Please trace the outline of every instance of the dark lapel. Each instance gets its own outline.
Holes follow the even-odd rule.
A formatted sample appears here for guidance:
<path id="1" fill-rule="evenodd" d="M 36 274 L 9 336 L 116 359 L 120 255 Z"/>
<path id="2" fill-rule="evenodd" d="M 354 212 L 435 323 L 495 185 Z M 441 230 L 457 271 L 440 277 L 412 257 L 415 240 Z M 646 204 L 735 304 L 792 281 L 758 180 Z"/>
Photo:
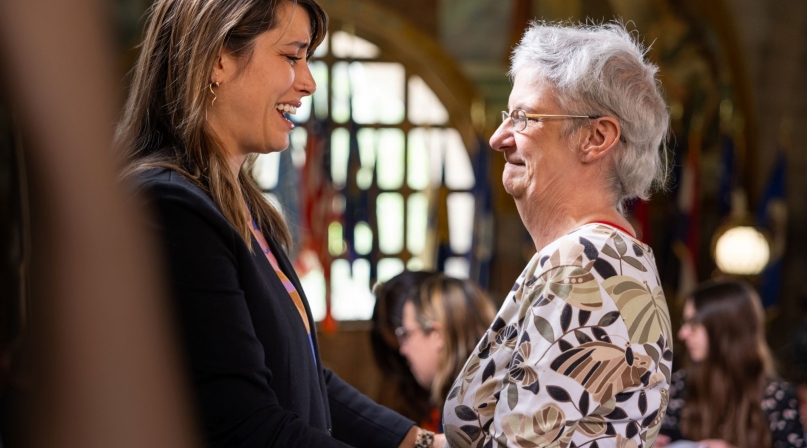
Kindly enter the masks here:
<path id="1" fill-rule="evenodd" d="M 318 367 L 321 366 L 321 360 L 317 338 L 316 324 L 313 320 L 307 298 L 292 265 L 285 252 L 278 242 L 270 235 L 267 240 L 280 268 L 286 275 L 292 283 L 302 299 L 311 330 L 311 334 Z M 322 397 L 326 399 L 324 405 L 326 410 L 330 407 L 327 401 L 327 389 L 322 368 L 318 368 L 318 374 L 320 381 L 320 386 L 322 393 Z M 331 425 L 330 412 L 326 412 L 327 424 L 330 431 Z M 253 236 L 253 248 L 258 244 Z M 273 271 L 273 276 L 279 283 L 280 281 L 277 276 Z M 261 251 L 259 245 L 257 250 Z"/>

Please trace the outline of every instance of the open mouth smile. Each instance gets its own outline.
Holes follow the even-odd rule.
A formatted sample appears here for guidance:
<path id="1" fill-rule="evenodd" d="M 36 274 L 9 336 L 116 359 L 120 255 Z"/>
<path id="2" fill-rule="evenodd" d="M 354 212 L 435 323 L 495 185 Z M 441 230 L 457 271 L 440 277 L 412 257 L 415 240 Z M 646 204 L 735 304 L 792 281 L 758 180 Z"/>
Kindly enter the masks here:
<path id="1" fill-rule="evenodd" d="M 280 115 L 286 122 L 290 129 L 294 129 L 294 125 L 288 117 L 288 115 L 296 115 L 297 109 L 302 104 L 278 103 L 275 107 Z"/>

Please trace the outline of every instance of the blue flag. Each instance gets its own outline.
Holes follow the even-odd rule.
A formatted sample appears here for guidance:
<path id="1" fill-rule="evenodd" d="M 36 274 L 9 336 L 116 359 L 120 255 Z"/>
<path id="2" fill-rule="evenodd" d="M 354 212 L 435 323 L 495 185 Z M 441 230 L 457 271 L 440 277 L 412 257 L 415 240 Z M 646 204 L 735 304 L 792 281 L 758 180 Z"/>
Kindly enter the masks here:
<path id="1" fill-rule="evenodd" d="M 781 294 L 782 259 L 784 254 L 787 220 L 786 197 L 786 155 L 784 150 L 780 149 L 764 191 L 757 215 L 758 222 L 767 229 L 771 237 L 771 259 L 767 267 L 760 275 L 759 292 L 764 306 L 768 307 L 777 303 Z"/>
<path id="2" fill-rule="evenodd" d="M 470 253 L 471 271 L 469 276 L 479 284 L 483 289 L 487 289 L 489 285 L 490 263 L 493 251 L 494 220 L 492 206 L 492 193 L 489 172 L 491 152 L 486 141 L 479 140 L 474 160 L 474 171 L 475 183 L 473 193 L 475 198 L 474 219 L 474 228 L 472 249 Z"/>

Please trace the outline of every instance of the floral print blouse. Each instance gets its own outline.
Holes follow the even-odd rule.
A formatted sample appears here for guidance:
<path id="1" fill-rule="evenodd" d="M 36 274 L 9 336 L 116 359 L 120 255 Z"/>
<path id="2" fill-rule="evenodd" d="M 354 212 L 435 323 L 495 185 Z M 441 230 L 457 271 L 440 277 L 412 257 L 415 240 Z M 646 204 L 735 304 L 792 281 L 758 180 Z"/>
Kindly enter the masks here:
<path id="1" fill-rule="evenodd" d="M 762 409 L 768 419 L 774 448 L 801 448 L 805 446 L 803 429 L 800 419 L 798 398 L 795 389 L 786 382 L 771 380 L 763 392 Z M 685 406 L 686 371 L 680 370 L 673 374 L 670 390 L 670 403 L 662 424 L 662 432 L 675 440 L 685 436 L 681 433 L 679 425 L 682 410 Z"/>
<path id="2" fill-rule="evenodd" d="M 595 223 L 586 225 L 558 239 L 536 254 L 519 277 L 493 323 L 476 348 L 453 385 L 444 408 L 444 429 L 450 447 L 544 447 L 635 448 L 653 446 L 666 410 L 671 372 L 671 328 L 668 311 L 651 249 L 622 231 L 608 225 Z"/>

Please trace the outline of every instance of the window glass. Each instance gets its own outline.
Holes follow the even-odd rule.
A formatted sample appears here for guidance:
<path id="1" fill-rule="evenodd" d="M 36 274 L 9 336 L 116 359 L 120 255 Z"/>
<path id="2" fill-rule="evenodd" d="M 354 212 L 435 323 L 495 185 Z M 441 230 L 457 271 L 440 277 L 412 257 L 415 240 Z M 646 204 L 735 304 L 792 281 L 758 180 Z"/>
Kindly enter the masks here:
<path id="1" fill-rule="evenodd" d="M 451 189 L 463 190 L 472 188 L 475 182 L 472 165 L 467 151 L 459 133 L 454 129 L 449 129 L 445 131 L 445 162 L 446 166 L 445 175 L 445 184 Z"/>
<path id="2" fill-rule="evenodd" d="M 296 114 L 292 115 L 291 119 L 295 124 L 300 123 L 305 123 L 310 117 L 311 112 L 312 96 L 307 96 L 300 99 L 301 106 L 297 108 Z"/>
<path id="3" fill-rule="evenodd" d="M 310 64 L 310 68 L 315 81 L 317 84 L 317 88 L 313 95 L 313 105 L 315 108 L 316 118 L 320 119 L 324 119 L 328 117 L 329 111 L 328 105 L 329 103 L 329 76 L 327 64 L 321 61 L 315 61 Z"/>
<path id="4" fill-rule="evenodd" d="M 368 255 L 372 251 L 373 239 L 373 232 L 370 226 L 364 222 L 358 222 L 355 227 L 354 232 L 354 248 L 357 254 L 362 255 Z"/>
<path id="5" fill-rule="evenodd" d="M 378 195 L 376 209 L 377 213 L 378 231 L 379 247 L 382 253 L 389 254 L 398 254 L 403 248 L 403 199 L 401 193 L 382 193 Z"/>
<path id="6" fill-rule="evenodd" d="M 379 137 L 378 142 L 377 183 L 380 188 L 386 190 L 394 190 L 398 189 L 402 186 L 404 175 L 404 135 L 402 130 L 395 128 L 378 130 Z"/>
<path id="7" fill-rule="evenodd" d="M 317 48 L 312 56 L 313 59 L 321 58 L 327 55 L 329 51 L 330 33 L 326 33 L 326 35 L 324 39 L 321 43 Z"/>
<path id="8" fill-rule="evenodd" d="M 341 61 L 334 63 L 332 70 L 333 82 L 331 95 L 332 105 L 331 117 L 335 123 L 346 123 L 350 118 L 350 97 L 351 93 L 350 89 L 349 64 L 348 62 Z"/>
<path id="9" fill-rule="evenodd" d="M 326 294 L 326 283 L 323 271 L 318 262 L 316 262 L 316 257 L 312 255 L 317 266 L 304 273 L 299 276 L 301 286 L 308 300 L 309 306 L 312 314 L 312 318 L 316 321 L 320 321 L 324 319 L 326 314 L 326 304 L 325 300 Z"/>
<path id="10" fill-rule="evenodd" d="M 425 265 L 422 259 L 418 257 L 414 257 L 410 259 L 409 259 L 406 265 L 406 269 L 410 271 L 420 271 L 424 269 Z"/>
<path id="11" fill-rule="evenodd" d="M 352 107 L 353 117 L 356 122 L 362 124 L 397 124 L 402 122 L 404 117 L 404 79 L 405 71 L 402 65 L 397 63 L 375 62 L 352 62 L 350 66 L 350 79 L 352 87 Z M 338 82 L 334 78 L 334 83 Z"/>
<path id="12" fill-rule="evenodd" d="M 385 282 L 395 276 L 404 271 L 404 265 L 401 259 L 395 258 L 385 258 L 378 261 L 378 282 Z"/>
<path id="13" fill-rule="evenodd" d="M 252 175 L 261 190 L 272 190 L 278 185 L 279 161 L 280 153 L 260 154 L 256 159 L 252 169 Z"/>
<path id="14" fill-rule="evenodd" d="M 295 168 L 300 169 L 305 165 L 306 153 L 305 151 L 307 139 L 307 130 L 303 127 L 297 127 L 291 131 L 290 138 L 290 147 L 286 151 L 290 151 L 293 164 Z"/>
<path id="15" fill-rule="evenodd" d="M 425 136 L 425 141 L 429 154 L 429 162 L 431 186 L 436 188 L 443 184 L 444 178 L 444 172 L 445 138 L 445 130 L 439 129 L 428 129 Z"/>
<path id="16" fill-rule="evenodd" d="M 328 249 L 331 256 L 337 257 L 345 252 L 345 243 L 343 239 L 343 229 L 341 223 L 337 222 L 332 222 L 328 228 Z"/>
<path id="17" fill-rule="evenodd" d="M 377 46 L 366 40 L 343 31 L 335 31 L 331 37 L 331 43 L 334 56 L 341 58 L 372 59 L 379 56 L 380 50 Z"/>
<path id="18" fill-rule="evenodd" d="M 407 199 L 407 248 L 411 255 L 419 255 L 423 252 L 428 231 L 428 202 L 424 193 L 413 193 Z"/>
<path id="19" fill-rule="evenodd" d="M 468 259 L 463 257 L 451 257 L 446 259 L 445 266 L 445 274 L 452 277 L 461 278 L 468 278 L 470 269 L 470 265 Z"/>
<path id="20" fill-rule="evenodd" d="M 430 159 L 429 148 L 426 143 L 426 130 L 422 128 L 415 128 L 410 131 L 407 143 L 407 183 L 410 188 L 414 190 L 421 190 L 427 187 L 429 183 L 429 161 Z"/>
<path id="21" fill-rule="evenodd" d="M 351 270 L 351 263 L 344 259 L 335 259 L 331 267 L 331 280 L 332 316 L 338 320 L 366 320 L 372 318 L 372 311 L 375 303 L 375 299 L 369 287 L 370 281 L 370 265 L 368 260 L 358 259 L 352 263 L 352 274 Z"/>
<path id="22" fill-rule="evenodd" d="M 373 180 L 373 173 L 376 162 L 376 149 L 378 145 L 378 136 L 376 130 L 371 128 L 360 128 L 357 134 L 357 139 L 359 147 L 359 154 L 361 166 L 356 176 L 356 182 L 360 189 L 366 190 L 372 186 Z"/>
<path id="23" fill-rule="evenodd" d="M 467 252 L 471 249 L 473 236 L 474 196 L 470 193 L 450 193 L 447 198 L 450 246 L 453 253 L 463 253 Z"/>
<path id="24" fill-rule="evenodd" d="M 344 128 L 337 128 L 333 130 L 331 137 L 331 176 L 335 187 L 340 189 L 344 188 L 347 178 L 350 134 L 348 130 Z"/>
<path id="25" fill-rule="evenodd" d="M 418 76 L 410 76 L 408 83 L 408 118 L 410 122 L 417 125 L 428 124 L 439 125 L 446 124 L 448 120 L 448 112 L 442 103 L 424 81 Z"/>

